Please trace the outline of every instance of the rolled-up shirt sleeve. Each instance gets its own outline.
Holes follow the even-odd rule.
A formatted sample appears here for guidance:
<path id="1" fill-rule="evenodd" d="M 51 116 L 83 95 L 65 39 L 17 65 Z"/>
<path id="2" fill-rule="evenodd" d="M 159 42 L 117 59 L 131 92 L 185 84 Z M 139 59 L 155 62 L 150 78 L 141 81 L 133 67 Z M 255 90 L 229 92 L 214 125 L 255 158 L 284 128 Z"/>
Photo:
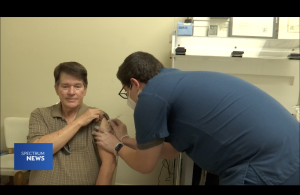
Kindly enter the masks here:
<path id="1" fill-rule="evenodd" d="M 38 108 L 31 112 L 29 123 L 29 133 L 27 137 L 27 143 L 33 143 L 34 141 L 47 134 L 49 134 L 49 130 L 47 126 L 40 110 Z"/>
<path id="2" fill-rule="evenodd" d="M 140 150 L 145 150 L 161 144 L 163 143 L 165 138 L 160 138 L 144 143 L 137 144 L 137 148 Z"/>

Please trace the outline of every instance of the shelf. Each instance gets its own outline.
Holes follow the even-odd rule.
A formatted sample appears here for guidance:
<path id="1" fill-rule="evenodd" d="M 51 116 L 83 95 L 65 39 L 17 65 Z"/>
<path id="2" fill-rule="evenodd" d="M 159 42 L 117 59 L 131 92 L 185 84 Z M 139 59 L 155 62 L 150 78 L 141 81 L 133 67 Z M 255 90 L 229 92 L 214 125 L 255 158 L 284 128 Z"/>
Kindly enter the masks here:
<path id="1" fill-rule="evenodd" d="M 280 39 L 229 37 L 208 37 L 186 36 L 177 36 L 176 31 L 174 31 L 170 34 L 169 41 L 171 45 L 172 67 L 185 71 L 215 71 L 233 75 L 253 84 L 270 95 L 283 105 L 289 112 L 294 113 L 293 106 L 299 102 L 300 95 L 299 88 L 299 60 L 291 60 L 287 57 L 292 53 L 299 53 L 300 44 L 299 39 Z M 175 51 L 177 47 L 184 47 L 186 50 L 185 55 L 176 55 Z M 231 57 L 232 51 L 244 51 L 242 58 L 235 57 Z"/>
<path id="2" fill-rule="evenodd" d="M 174 31 L 170 36 L 170 42 L 172 45 L 172 54 L 175 55 L 175 49 L 178 47 L 184 47 L 186 50 L 186 55 L 199 56 L 206 56 L 227 57 L 231 57 L 232 51 L 244 51 L 243 58 L 256 58 L 271 59 L 288 60 L 287 56 L 291 53 L 299 53 L 299 40 L 266 39 L 258 38 L 248 38 L 226 37 L 207 37 L 185 36 L 177 36 Z"/>

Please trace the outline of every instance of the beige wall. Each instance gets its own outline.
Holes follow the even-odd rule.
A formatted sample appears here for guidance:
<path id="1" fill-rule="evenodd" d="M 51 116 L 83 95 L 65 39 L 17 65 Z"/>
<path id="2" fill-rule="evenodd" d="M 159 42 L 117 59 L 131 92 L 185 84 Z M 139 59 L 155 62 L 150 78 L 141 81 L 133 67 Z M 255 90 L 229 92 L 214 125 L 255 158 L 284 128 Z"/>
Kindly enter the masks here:
<path id="1" fill-rule="evenodd" d="M 169 36 L 178 20 L 183 22 L 184 18 L 164 17 L 145 17 L 119 18 L 115 17 L 109 18 L 93 18 L 89 17 L 69 18 L 40 17 L 24 18 L 19 17 L 9 18 L 3 17 L 1 21 L 1 150 L 6 149 L 3 131 L 3 118 L 11 116 L 29 117 L 32 110 L 36 108 L 49 106 L 60 101 L 54 90 L 54 83 L 53 70 L 59 63 L 67 61 L 76 61 L 84 65 L 88 71 L 88 91 L 84 100 L 87 105 L 98 107 L 109 113 L 112 118 L 122 113 L 121 120 L 126 124 L 131 137 L 135 136 L 133 116 L 133 110 L 127 106 L 126 101 L 117 95 L 122 86 L 115 75 L 119 66 L 128 55 L 136 51 L 144 51 L 153 54 L 167 67 L 171 67 Z M 115 183 L 124 184 L 147 185 L 156 185 L 162 165 L 160 161 L 155 170 L 150 174 L 143 175 L 129 168 L 125 162 L 119 158 L 118 170 Z M 170 184 L 164 180 L 168 177 L 166 168 L 164 168 L 160 178 L 160 184 Z"/>

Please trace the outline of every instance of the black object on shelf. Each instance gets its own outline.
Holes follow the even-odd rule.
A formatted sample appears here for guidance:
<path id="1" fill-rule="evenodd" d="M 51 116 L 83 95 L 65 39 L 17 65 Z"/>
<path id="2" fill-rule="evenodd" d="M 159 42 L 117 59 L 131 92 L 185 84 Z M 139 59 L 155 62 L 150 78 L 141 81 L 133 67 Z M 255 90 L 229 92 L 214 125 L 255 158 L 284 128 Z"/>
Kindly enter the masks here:
<path id="1" fill-rule="evenodd" d="M 296 60 L 300 60 L 300 54 L 298 53 L 292 53 L 287 56 L 289 58 L 287 59 Z"/>
<path id="2" fill-rule="evenodd" d="M 184 23 L 192 23 L 192 19 L 185 19 Z"/>
<path id="3" fill-rule="evenodd" d="M 177 47 L 175 51 L 176 53 L 176 55 L 185 55 L 186 51 L 187 50 L 183 47 Z"/>
<path id="4" fill-rule="evenodd" d="M 232 57 L 243 57 L 241 56 L 245 53 L 242 51 L 233 51 L 231 54 Z"/>

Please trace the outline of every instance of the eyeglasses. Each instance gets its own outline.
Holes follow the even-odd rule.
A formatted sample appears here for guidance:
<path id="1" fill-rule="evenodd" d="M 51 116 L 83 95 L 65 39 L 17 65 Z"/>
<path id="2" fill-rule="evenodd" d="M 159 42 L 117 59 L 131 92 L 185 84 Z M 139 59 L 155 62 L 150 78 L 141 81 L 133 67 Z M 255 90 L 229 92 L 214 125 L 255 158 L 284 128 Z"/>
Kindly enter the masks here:
<path id="1" fill-rule="evenodd" d="M 124 88 L 126 86 L 124 85 L 120 91 L 119 94 L 123 99 L 128 99 L 127 93 Z"/>
<path id="2" fill-rule="evenodd" d="M 124 88 L 126 86 L 124 85 L 120 91 L 119 94 L 123 99 L 128 99 L 128 97 L 127 93 Z M 132 86 L 130 83 L 129 90 L 131 90 Z"/>

